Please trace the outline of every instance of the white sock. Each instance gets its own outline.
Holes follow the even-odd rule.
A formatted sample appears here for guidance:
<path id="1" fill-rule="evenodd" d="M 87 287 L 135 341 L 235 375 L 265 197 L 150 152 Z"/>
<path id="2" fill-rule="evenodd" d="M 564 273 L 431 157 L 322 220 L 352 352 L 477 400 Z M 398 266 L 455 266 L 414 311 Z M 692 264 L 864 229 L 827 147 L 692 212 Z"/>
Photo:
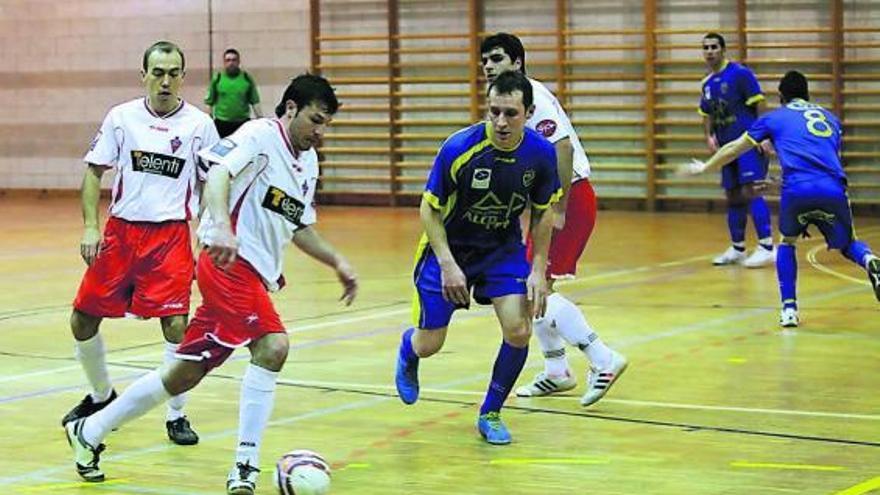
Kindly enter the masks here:
<path id="1" fill-rule="evenodd" d="M 110 381 L 105 356 L 105 348 L 103 340 L 99 332 L 89 339 L 84 341 L 75 340 L 75 356 L 80 363 L 93 390 L 91 395 L 94 402 L 103 402 L 107 400 L 112 392 L 112 385 Z"/>
<path id="2" fill-rule="evenodd" d="M 240 400 L 238 445 L 236 452 L 236 462 L 248 463 L 253 467 L 259 467 L 259 451 L 263 435 L 273 408 L 276 384 L 278 373 L 250 363 L 247 368 L 241 386 Z"/>
<path id="3" fill-rule="evenodd" d="M 770 246 L 771 247 L 771 251 L 773 246 L 773 241 L 772 237 L 767 237 L 758 240 L 759 246 L 762 247 L 766 246 Z"/>
<path id="4" fill-rule="evenodd" d="M 171 397 L 167 403 L 166 421 L 173 421 L 186 415 L 183 412 L 183 408 L 186 402 L 187 396 L 186 392 L 181 394 Z M 167 366 L 176 360 L 174 356 L 180 344 L 171 343 L 166 341 L 164 345 L 163 363 Z"/>
<path id="5" fill-rule="evenodd" d="M 548 317 L 538 318 L 533 321 L 533 331 L 538 341 L 544 357 L 545 370 L 545 374 L 550 377 L 560 377 L 569 375 L 569 367 L 565 352 L 565 342 L 556 330 L 554 321 Z"/>
<path id="6" fill-rule="evenodd" d="M 568 300 L 558 293 L 552 293 L 547 300 L 547 315 L 551 316 L 556 324 L 556 330 L 567 342 L 580 348 L 589 359 L 593 367 L 604 368 L 611 365 L 612 359 L 611 351 L 602 341 L 586 320 L 585 316 L 574 303 Z"/>
<path id="7" fill-rule="evenodd" d="M 83 425 L 83 437 L 89 444 L 96 446 L 101 443 L 109 432 L 123 424 L 141 416 L 154 407 L 170 398 L 170 394 L 165 389 L 158 370 L 154 370 L 135 381 L 115 400 L 103 409 L 87 418 Z"/>

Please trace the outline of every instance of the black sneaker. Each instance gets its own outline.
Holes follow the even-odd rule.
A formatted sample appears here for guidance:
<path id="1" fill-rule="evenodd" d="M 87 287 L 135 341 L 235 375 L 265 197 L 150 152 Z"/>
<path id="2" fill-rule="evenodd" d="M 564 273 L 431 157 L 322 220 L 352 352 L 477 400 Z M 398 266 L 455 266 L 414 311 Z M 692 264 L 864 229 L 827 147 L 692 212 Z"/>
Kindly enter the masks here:
<path id="1" fill-rule="evenodd" d="M 195 431 L 191 427 L 187 418 L 184 416 L 172 421 L 167 421 L 166 424 L 167 433 L 170 440 L 179 445 L 194 445 L 198 443 L 199 438 Z"/>
<path id="2" fill-rule="evenodd" d="M 253 495 L 255 491 L 255 486 L 260 470 L 250 465 L 249 462 L 245 463 L 237 462 L 228 475 L 227 484 L 227 495 Z"/>
<path id="3" fill-rule="evenodd" d="M 874 257 L 867 262 L 866 266 L 869 280 L 873 288 L 877 300 L 880 301 L 880 258 Z"/>
<path id="4" fill-rule="evenodd" d="M 105 407 L 110 403 L 117 398 L 117 392 L 113 389 L 108 399 L 102 402 L 95 403 L 89 393 L 81 401 L 81 402 L 68 412 L 62 419 L 61 423 L 63 427 L 68 423 L 78 419 L 87 417 L 99 411 Z"/>

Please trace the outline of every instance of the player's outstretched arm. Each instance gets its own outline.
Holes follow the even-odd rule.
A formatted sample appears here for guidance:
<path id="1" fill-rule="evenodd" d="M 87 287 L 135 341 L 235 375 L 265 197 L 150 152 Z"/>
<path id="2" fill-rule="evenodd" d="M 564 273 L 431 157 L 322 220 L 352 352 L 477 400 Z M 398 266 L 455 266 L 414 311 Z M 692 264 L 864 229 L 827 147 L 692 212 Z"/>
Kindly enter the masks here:
<path id="1" fill-rule="evenodd" d="M 548 291 L 546 276 L 547 259 L 554 219 L 554 213 L 552 208 L 532 208 L 530 218 L 530 233 L 533 243 L 533 254 L 531 272 L 527 280 L 527 295 L 531 308 L 532 318 L 541 317 L 545 314 Z"/>
<path id="2" fill-rule="evenodd" d="M 81 203 L 84 227 L 80 248 L 82 257 L 87 265 L 91 265 L 97 256 L 100 248 L 101 235 L 98 223 L 98 207 L 101 184 L 101 178 L 106 168 L 101 166 L 90 163 L 85 171 L 81 187 Z"/>
<path id="3" fill-rule="evenodd" d="M 347 306 L 351 304 L 357 295 L 358 285 L 357 275 L 345 257 L 338 252 L 335 247 L 320 236 L 314 227 L 308 226 L 297 231 L 292 241 L 298 248 L 311 257 L 335 270 L 338 278 L 343 287 L 343 293 L 340 299 Z"/>
<path id="4" fill-rule="evenodd" d="M 449 246 L 441 212 L 435 208 L 423 197 L 420 206 L 420 218 L 433 252 L 437 259 L 441 269 L 441 280 L 444 299 L 458 305 L 467 305 L 470 301 L 470 296 L 467 286 L 466 276 L 456 262 Z"/>
<path id="5" fill-rule="evenodd" d="M 694 159 L 689 163 L 683 164 L 679 166 L 677 171 L 679 175 L 696 175 L 710 169 L 719 167 L 734 160 L 754 146 L 754 143 L 745 132 L 741 137 L 724 145 L 708 160 L 704 162 Z"/>
<path id="6" fill-rule="evenodd" d="M 221 268 L 226 268 L 234 262 L 237 254 L 238 242 L 231 228 L 231 221 L 228 209 L 229 201 L 230 175 L 229 170 L 224 164 L 214 164 L 209 170 L 205 186 L 204 201 L 211 215 L 212 227 L 205 239 L 208 245 L 207 250 L 214 263 Z"/>

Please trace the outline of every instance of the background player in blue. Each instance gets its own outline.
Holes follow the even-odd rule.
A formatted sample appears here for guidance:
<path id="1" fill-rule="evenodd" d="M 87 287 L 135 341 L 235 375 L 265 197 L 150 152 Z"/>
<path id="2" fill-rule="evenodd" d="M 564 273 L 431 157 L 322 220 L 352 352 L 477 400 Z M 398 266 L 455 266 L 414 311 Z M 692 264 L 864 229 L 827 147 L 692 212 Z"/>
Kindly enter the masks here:
<path id="1" fill-rule="evenodd" d="M 779 89 L 782 107 L 761 117 L 739 138 L 724 146 L 707 162 L 694 161 L 683 167 L 682 172 L 693 174 L 726 163 L 751 149 L 767 138 L 771 139 L 779 157 L 783 172 L 780 209 L 779 228 L 783 237 L 776 263 L 783 307 L 780 318 L 783 327 L 796 327 L 799 323 L 796 298 L 796 277 L 797 271 L 795 245 L 797 239 L 811 223 L 821 231 L 830 249 L 839 249 L 844 256 L 866 270 L 876 297 L 880 301 L 880 261 L 865 243 L 856 239 L 847 194 L 847 180 L 840 160 L 841 138 L 841 126 L 837 116 L 820 106 L 809 102 L 808 82 L 805 76 L 796 71 L 790 71 L 780 80 Z"/>
<path id="2" fill-rule="evenodd" d="M 469 307 L 471 296 L 480 304 L 492 304 L 502 328 L 503 340 L 493 368 L 492 376 L 477 422 L 478 431 L 490 444 L 508 444 L 512 439 L 500 416 L 500 411 L 527 358 L 532 318 L 544 315 L 547 294 L 546 271 L 547 255 L 554 217 L 549 207 L 562 195 L 553 145 L 524 125 L 533 111 L 533 92 L 528 79 L 520 72 L 505 72 L 491 84 L 488 91 L 488 120 L 463 129 L 448 138 L 439 151 L 429 176 L 420 209 L 420 215 L 425 231 L 417 251 L 415 269 L 414 326 L 403 333 L 398 355 L 396 383 L 401 400 L 408 405 L 416 402 L 419 393 L 418 362 L 442 349 L 451 315 L 457 309 Z M 531 268 L 526 258 L 519 218 L 531 204 L 530 231 L 533 241 L 533 256 Z"/>
<path id="3" fill-rule="evenodd" d="M 698 112 L 703 115 L 707 144 L 711 152 L 715 152 L 718 147 L 739 138 L 755 120 L 764 103 L 764 97 L 757 79 L 750 69 L 727 59 L 725 40 L 719 33 L 709 33 L 702 39 L 703 55 L 710 72 L 702 81 L 702 95 Z M 742 264 L 751 269 L 774 263 L 775 253 L 772 241 L 770 211 L 760 192 L 753 187 L 754 183 L 766 179 L 768 164 L 767 156 L 759 149 L 753 149 L 723 166 L 721 184 L 725 191 L 727 200 L 728 226 L 732 245 L 723 253 L 712 260 L 715 265 Z M 745 233 L 749 211 L 754 222 L 759 245 L 747 259 L 745 252 Z"/>

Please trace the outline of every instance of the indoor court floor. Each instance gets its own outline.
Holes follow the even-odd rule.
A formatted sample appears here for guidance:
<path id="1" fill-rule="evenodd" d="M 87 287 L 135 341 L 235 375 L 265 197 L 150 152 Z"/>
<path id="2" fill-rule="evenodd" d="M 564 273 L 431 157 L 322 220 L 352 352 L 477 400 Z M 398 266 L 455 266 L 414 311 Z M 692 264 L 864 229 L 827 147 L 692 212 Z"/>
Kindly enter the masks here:
<path id="1" fill-rule="evenodd" d="M 580 407 L 586 361 L 575 348 L 568 352 L 581 384 L 566 396 L 508 400 L 503 415 L 514 436 L 511 446 L 489 446 L 475 432 L 476 416 L 501 336 L 491 309 L 478 306 L 455 315 L 444 351 L 421 363 L 422 398 L 413 406 L 404 406 L 397 397 L 392 378 L 400 332 L 408 326 L 411 312 L 411 262 L 420 230 L 416 208 L 319 208 L 318 230 L 345 252 L 361 277 L 360 295 L 351 308 L 341 307 L 335 275 L 290 247 L 286 262 L 288 287 L 273 298 L 292 336 L 292 350 L 278 389 L 274 411 L 262 450 L 262 471 L 257 494 L 275 494 L 271 477 L 274 460 L 287 451 L 303 447 L 323 454 L 333 466 L 332 494 L 861 494 L 880 489 L 880 332 L 877 303 L 862 272 L 835 252 L 826 251 L 819 235 L 801 241 L 798 251 L 801 328 L 782 333 L 778 326 L 778 292 L 774 268 L 712 267 L 710 259 L 727 246 L 725 220 L 721 214 L 600 211 L 596 230 L 581 261 L 578 278 L 557 287 L 582 308 L 604 341 L 630 358 L 630 367 L 604 400 L 587 409 Z M 79 258 L 80 215 L 77 199 L 0 199 L 3 222 L 0 251 L 0 491 L 19 494 L 221 494 L 233 460 L 240 380 L 249 355 L 241 350 L 192 392 L 186 410 L 202 441 L 195 447 L 178 447 L 166 440 L 163 406 L 109 436 L 101 464 L 108 480 L 102 484 L 79 483 L 59 419 L 86 391 L 86 380 L 74 358 L 68 322 L 71 302 L 85 266 Z M 107 320 L 102 327 L 114 382 L 119 390 L 162 361 L 161 333 L 156 321 Z M 857 218 L 860 237 L 880 249 L 880 219 Z M 540 351 L 534 341 L 520 384 L 542 369 Z"/>

